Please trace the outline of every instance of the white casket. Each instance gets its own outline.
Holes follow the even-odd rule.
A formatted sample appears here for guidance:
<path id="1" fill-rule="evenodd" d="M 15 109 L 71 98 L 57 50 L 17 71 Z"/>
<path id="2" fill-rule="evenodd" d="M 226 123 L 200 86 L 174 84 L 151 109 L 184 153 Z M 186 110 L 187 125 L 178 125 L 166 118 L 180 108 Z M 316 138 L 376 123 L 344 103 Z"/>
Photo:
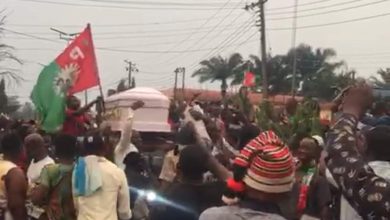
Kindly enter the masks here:
<path id="1" fill-rule="evenodd" d="M 146 104 L 141 108 L 135 111 L 133 126 L 133 129 L 142 132 L 171 132 L 170 126 L 168 123 L 168 114 L 170 102 L 167 96 L 164 95 L 160 92 L 152 88 L 138 87 L 110 96 L 105 100 L 106 118 L 113 130 L 121 130 L 124 122 L 128 119 L 130 106 L 135 102 L 139 100 L 143 101 Z"/>

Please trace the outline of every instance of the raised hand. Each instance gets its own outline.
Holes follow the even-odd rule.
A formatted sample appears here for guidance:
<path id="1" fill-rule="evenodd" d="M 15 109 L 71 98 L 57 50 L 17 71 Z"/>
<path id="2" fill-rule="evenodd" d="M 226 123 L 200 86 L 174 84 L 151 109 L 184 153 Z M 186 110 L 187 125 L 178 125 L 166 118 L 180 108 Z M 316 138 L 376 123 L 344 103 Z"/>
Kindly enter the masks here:
<path id="1" fill-rule="evenodd" d="M 136 110 L 143 107 L 145 104 L 143 101 L 139 100 L 135 102 L 134 102 L 131 107 L 133 109 L 131 110 Z"/>
<path id="2" fill-rule="evenodd" d="M 361 117 L 365 113 L 367 109 L 371 107 L 373 100 L 373 94 L 372 89 L 370 86 L 363 82 L 359 82 L 354 86 L 348 89 L 342 101 L 342 108 L 344 113 L 348 113 L 353 115 L 357 117 Z"/>

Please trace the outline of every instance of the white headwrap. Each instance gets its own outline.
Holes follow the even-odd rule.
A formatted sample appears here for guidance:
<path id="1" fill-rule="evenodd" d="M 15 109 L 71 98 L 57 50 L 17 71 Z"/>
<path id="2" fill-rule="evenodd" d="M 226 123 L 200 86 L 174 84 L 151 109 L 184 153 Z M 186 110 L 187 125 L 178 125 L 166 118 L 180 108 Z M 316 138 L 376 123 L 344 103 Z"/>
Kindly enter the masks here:
<path id="1" fill-rule="evenodd" d="M 325 147 L 325 143 L 323 138 L 322 137 L 318 135 L 315 135 L 311 137 L 316 140 L 319 146 L 323 149 Z"/>

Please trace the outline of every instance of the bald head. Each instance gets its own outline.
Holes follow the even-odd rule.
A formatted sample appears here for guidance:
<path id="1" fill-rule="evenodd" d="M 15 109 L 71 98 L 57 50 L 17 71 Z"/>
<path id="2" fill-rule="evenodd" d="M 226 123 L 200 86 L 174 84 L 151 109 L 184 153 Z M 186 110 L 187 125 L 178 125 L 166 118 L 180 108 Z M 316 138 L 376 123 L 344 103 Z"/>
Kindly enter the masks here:
<path id="1" fill-rule="evenodd" d="M 40 134 L 35 133 L 27 136 L 24 141 L 24 144 L 26 148 L 27 154 L 28 154 L 30 158 L 32 158 L 36 161 L 42 159 L 47 156 L 47 150 L 45 144 L 45 142 L 43 138 Z"/>
<path id="2" fill-rule="evenodd" d="M 42 136 L 41 135 L 37 133 L 35 133 L 28 135 L 25 139 L 25 143 L 29 143 L 30 142 L 40 144 L 44 144 L 44 140 Z"/>

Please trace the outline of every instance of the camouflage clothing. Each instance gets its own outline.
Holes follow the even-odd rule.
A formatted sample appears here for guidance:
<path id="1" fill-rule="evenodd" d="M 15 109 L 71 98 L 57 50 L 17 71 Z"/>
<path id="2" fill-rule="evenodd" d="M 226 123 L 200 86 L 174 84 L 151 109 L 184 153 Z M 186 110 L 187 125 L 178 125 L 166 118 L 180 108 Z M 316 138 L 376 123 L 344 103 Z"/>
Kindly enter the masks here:
<path id="1" fill-rule="evenodd" d="M 356 128 L 358 121 L 353 115 L 344 114 L 340 118 L 331 131 L 328 137 L 328 151 L 327 166 L 335 181 L 342 191 L 343 195 L 363 219 L 372 220 L 386 220 L 390 219 L 390 182 L 389 182 L 375 174 L 373 170 L 362 158 L 356 150 Z"/>

